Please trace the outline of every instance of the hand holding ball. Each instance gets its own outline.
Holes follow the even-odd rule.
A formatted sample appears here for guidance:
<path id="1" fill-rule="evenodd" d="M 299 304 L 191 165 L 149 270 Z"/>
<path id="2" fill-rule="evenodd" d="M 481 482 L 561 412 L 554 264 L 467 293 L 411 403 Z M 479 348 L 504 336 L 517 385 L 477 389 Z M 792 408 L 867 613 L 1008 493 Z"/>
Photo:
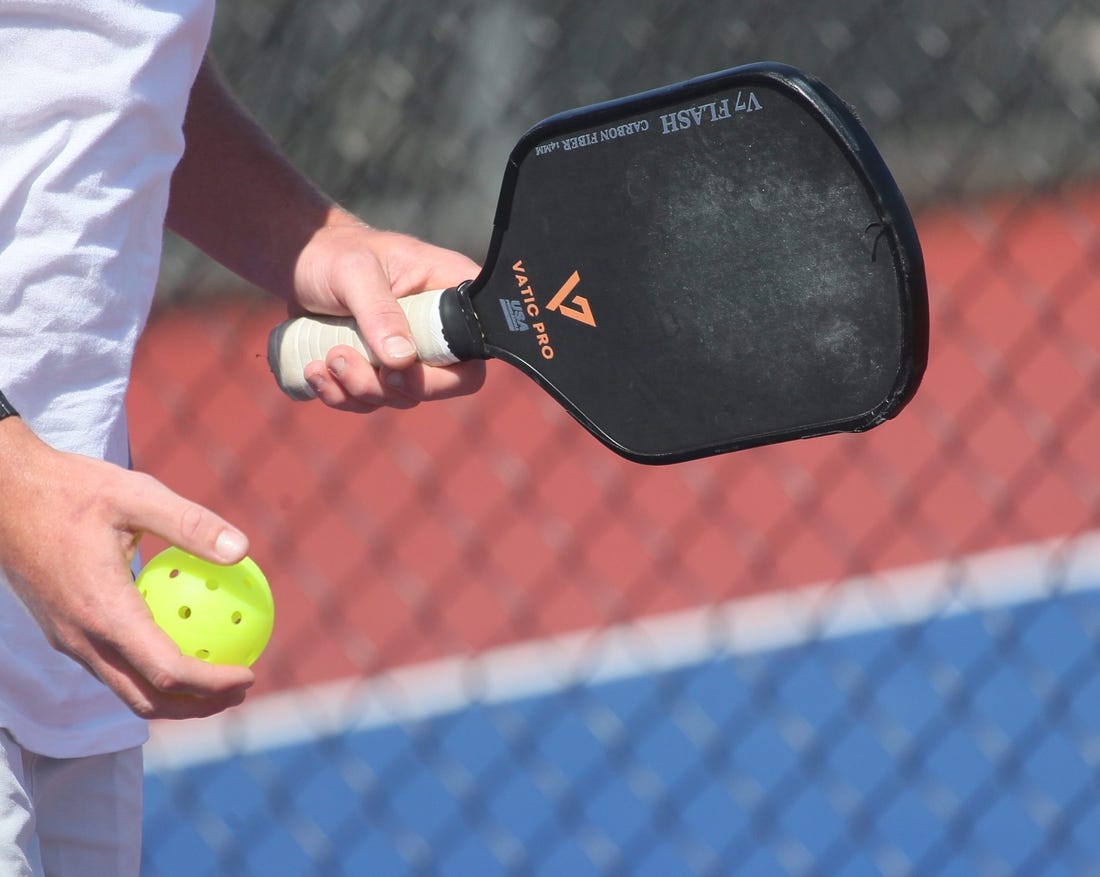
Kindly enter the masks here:
<path id="1" fill-rule="evenodd" d="M 150 560 L 137 579 L 137 587 L 151 610 L 155 621 L 176 643 L 183 653 L 211 663 L 250 666 L 264 650 L 271 636 L 274 620 L 273 598 L 267 580 L 256 564 L 247 557 L 235 565 L 224 566 L 201 559 L 171 546 Z"/>

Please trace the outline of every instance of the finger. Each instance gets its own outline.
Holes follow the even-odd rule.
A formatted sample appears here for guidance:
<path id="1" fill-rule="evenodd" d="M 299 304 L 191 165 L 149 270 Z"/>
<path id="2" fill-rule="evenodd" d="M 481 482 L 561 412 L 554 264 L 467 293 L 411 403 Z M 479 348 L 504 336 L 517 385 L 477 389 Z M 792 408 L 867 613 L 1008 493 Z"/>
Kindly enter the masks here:
<path id="1" fill-rule="evenodd" d="M 304 372 L 305 377 L 316 397 L 329 407 L 339 410 L 361 413 L 370 413 L 378 409 L 379 405 L 362 401 L 351 396 L 335 378 L 330 372 L 323 361 L 316 361 L 307 365 Z"/>
<path id="2" fill-rule="evenodd" d="M 483 386 L 486 374 L 485 361 L 475 360 L 443 368 L 433 367 L 417 363 L 407 369 L 399 370 L 380 369 L 381 382 L 390 389 L 419 402 L 452 398 L 476 392 Z"/>
<path id="3" fill-rule="evenodd" d="M 127 500 L 130 513 L 122 523 L 130 529 L 150 532 L 166 541 L 202 558 L 218 563 L 229 564 L 238 562 L 246 555 L 249 547 L 247 538 L 242 532 L 208 509 L 178 495 L 150 476 L 133 473 L 132 481 L 134 488 Z"/>
<path id="4" fill-rule="evenodd" d="M 396 295 L 400 297 L 432 289 L 444 289 L 459 285 L 478 276 L 481 269 L 475 262 L 459 252 L 400 234 L 382 233 L 378 239 L 378 249 L 383 255 L 382 259 Z"/>
<path id="5" fill-rule="evenodd" d="M 392 368 L 402 368 L 412 363 L 416 357 L 416 349 L 408 322 L 391 289 L 390 280 L 378 261 L 354 259 L 340 270 L 337 276 L 346 303 L 357 323 L 366 344 L 382 365 Z"/>
<path id="6" fill-rule="evenodd" d="M 129 666 L 122 657 L 105 650 L 94 669 L 98 677 L 116 693 L 132 712 L 146 719 L 186 719 L 207 717 L 239 705 L 246 699 L 251 682 L 217 686 L 216 690 L 193 693 L 194 686 L 189 684 L 176 691 L 176 675 L 170 670 L 156 680 L 168 685 L 167 690 L 148 680 L 137 670 Z M 182 662 L 204 664 L 197 659 L 179 656 Z M 220 670 L 245 669 L 241 668 L 216 667 Z M 182 677 L 186 671 L 177 674 Z"/>
<path id="7" fill-rule="evenodd" d="M 469 258 L 455 251 L 426 244 L 431 251 L 422 255 L 420 263 L 428 267 L 426 275 L 420 282 L 414 292 L 430 289 L 445 289 L 475 278 L 480 272 L 480 267 Z"/>
<path id="8" fill-rule="evenodd" d="M 325 368 L 327 372 L 322 381 L 324 394 L 319 393 L 322 399 L 335 407 L 347 408 L 349 404 L 375 408 L 384 406 L 405 409 L 416 406 L 417 401 L 397 391 L 383 382 L 378 369 L 350 347 L 338 346 L 329 351 L 325 361 Z M 306 374 L 311 376 L 318 374 L 311 369 Z"/>
<path id="9" fill-rule="evenodd" d="M 130 669 L 118 658 L 103 661 L 106 668 L 97 674 L 120 698 L 132 712 L 145 719 L 188 719 L 208 717 L 241 704 L 247 698 L 248 685 L 236 686 L 213 694 L 199 695 L 161 690 Z M 204 663 L 192 657 L 183 660 Z"/>
<path id="10" fill-rule="evenodd" d="M 128 598 L 116 602 L 115 616 L 125 616 L 125 621 L 111 626 L 109 635 L 91 632 L 80 646 L 67 650 L 114 691 L 133 712 L 145 718 L 193 718 L 211 715 L 241 703 L 255 680 L 253 672 L 245 667 L 210 664 L 182 654 L 177 646 L 153 621 L 147 608 L 131 588 L 136 604 L 131 604 Z"/>

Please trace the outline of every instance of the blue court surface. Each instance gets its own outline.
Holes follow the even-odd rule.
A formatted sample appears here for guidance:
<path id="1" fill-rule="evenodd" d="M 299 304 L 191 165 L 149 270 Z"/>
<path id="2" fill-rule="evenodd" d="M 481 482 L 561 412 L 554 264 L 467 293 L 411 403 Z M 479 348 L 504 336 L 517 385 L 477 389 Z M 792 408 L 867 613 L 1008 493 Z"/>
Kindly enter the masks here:
<path id="1" fill-rule="evenodd" d="M 1076 875 L 1100 873 L 1100 592 L 1095 558 L 1071 568 L 1045 554 L 916 571 L 878 591 L 864 587 L 719 607 L 619 636 L 613 646 L 597 638 L 571 640 L 562 662 L 516 650 L 454 668 L 458 699 L 439 684 L 419 705 L 412 677 L 391 676 L 388 714 L 364 706 L 361 720 L 329 721 L 319 693 L 313 734 L 308 695 L 219 730 L 183 752 L 183 736 L 154 739 L 146 775 L 145 875 L 639 875 Z M 297 732 L 267 727 L 279 721 L 298 723 Z M 514 680 L 540 676 L 526 689 Z M 919 577 L 939 577 L 921 590 Z"/>

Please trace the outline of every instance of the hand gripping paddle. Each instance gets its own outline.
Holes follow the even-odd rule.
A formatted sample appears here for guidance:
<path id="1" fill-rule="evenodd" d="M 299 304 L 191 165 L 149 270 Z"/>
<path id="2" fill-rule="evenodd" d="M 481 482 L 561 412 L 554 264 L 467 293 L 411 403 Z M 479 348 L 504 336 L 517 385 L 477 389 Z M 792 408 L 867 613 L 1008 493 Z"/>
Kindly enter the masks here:
<path id="1" fill-rule="evenodd" d="M 907 206 L 883 160 L 853 112 L 822 83 L 789 66 L 757 63 L 552 117 L 531 128 L 514 149 L 506 169 L 485 268 L 461 287 L 402 298 L 423 361 L 438 366 L 476 357 L 504 359 L 532 378 L 602 442 L 626 458 L 645 463 L 674 462 L 797 438 L 867 430 L 896 415 L 917 390 L 927 359 L 928 305 L 921 249 Z M 339 343 L 366 349 L 349 319 L 304 317 L 280 325 L 270 335 L 269 362 L 282 388 L 296 399 L 311 397 L 302 369 Z"/>

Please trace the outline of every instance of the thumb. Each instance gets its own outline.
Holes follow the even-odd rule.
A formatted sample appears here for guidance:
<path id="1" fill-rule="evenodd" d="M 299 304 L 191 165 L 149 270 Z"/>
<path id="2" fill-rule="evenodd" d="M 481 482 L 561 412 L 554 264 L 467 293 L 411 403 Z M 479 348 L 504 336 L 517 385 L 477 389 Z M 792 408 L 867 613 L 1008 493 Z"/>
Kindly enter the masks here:
<path id="1" fill-rule="evenodd" d="M 250 544 L 244 533 L 210 510 L 175 493 L 150 476 L 138 476 L 145 482 L 132 498 L 133 520 L 128 522 L 134 529 L 152 533 L 165 541 L 201 558 L 220 564 L 231 564 L 240 561 L 247 553 Z"/>
<path id="2" fill-rule="evenodd" d="M 347 304 L 368 347 L 381 364 L 387 367 L 399 369 L 409 366 L 415 360 L 416 348 L 406 316 L 391 290 L 389 279 L 378 262 L 370 262 L 360 271 L 345 280 L 344 288 Z"/>

